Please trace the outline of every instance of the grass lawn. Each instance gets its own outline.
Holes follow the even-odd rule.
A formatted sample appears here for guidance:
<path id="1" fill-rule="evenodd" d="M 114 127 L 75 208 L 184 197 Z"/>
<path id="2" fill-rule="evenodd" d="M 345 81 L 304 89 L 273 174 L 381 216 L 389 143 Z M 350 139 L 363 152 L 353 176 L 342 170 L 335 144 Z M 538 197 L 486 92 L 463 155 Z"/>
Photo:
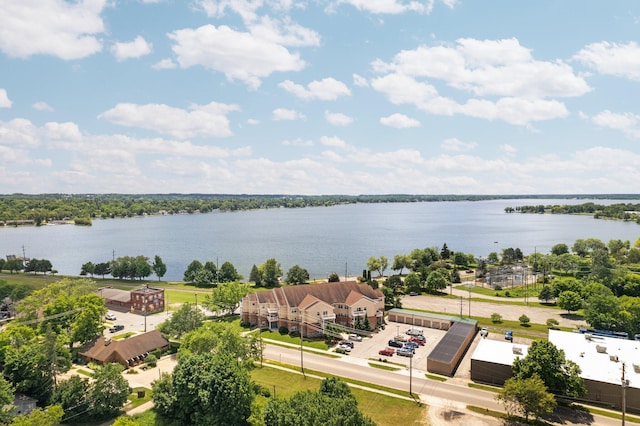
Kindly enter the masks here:
<path id="1" fill-rule="evenodd" d="M 300 337 L 292 337 L 289 335 L 283 335 L 278 332 L 266 331 L 262 331 L 262 338 L 269 339 L 291 344 L 298 345 L 300 344 Z M 323 341 L 313 341 L 303 340 L 303 346 L 315 348 L 315 349 L 328 350 L 329 346 Z"/>
<path id="2" fill-rule="evenodd" d="M 362 412 L 373 419 L 379 426 L 405 424 L 421 424 L 425 418 L 427 408 L 418 406 L 415 402 L 356 388 L 351 388 Z M 319 389 L 321 380 L 309 377 L 305 379 L 302 375 L 267 367 L 253 369 L 251 374 L 254 381 L 269 389 L 273 393 L 275 388 L 276 398 L 287 398 L 299 391 L 310 390 L 315 391 Z"/>
<path id="3" fill-rule="evenodd" d="M 122 410 L 127 411 L 137 407 L 149 401 L 151 401 L 152 397 L 152 393 L 151 389 L 143 387 L 135 387 L 131 393 L 128 398 L 129 403 L 126 404 Z M 138 392 L 144 390 L 145 396 L 141 398 L 138 397 Z"/>

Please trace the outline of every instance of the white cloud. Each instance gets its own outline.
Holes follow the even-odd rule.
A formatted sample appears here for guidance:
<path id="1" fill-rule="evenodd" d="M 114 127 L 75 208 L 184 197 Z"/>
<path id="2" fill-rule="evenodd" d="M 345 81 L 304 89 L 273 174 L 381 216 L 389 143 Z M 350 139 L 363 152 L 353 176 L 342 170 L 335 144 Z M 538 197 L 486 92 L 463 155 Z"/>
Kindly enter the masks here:
<path id="1" fill-rule="evenodd" d="M 111 52 L 118 61 L 123 61 L 132 58 L 138 58 L 149 54 L 152 50 L 152 45 L 145 40 L 142 36 L 137 36 L 135 39 L 129 42 L 120 42 L 114 43 L 111 48 Z"/>
<path id="2" fill-rule="evenodd" d="M 177 58 L 178 64 L 183 68 L 199 65 L 209 69 L 221 72 L 231 81 L 238 80 L 243 82 L 253 89 L 257 89 L 261 83 L 261 79 L 270 75 L 275 72 L 300 71 L 305 65 L 297 53 L 291 53 L 283 46 L 266 40 L 260 39 L 249 33 L 236 31 L 226 26 L 205 25 L 195 29 L 184 29 L 171 32 L 167 36 L 176 43 L 171 47 Z"/>
<path id="3" fill-rule="evenodd" d="M 191 105 L 188 110 L 173 107 L 163 104 L 147 104 L 143 105 L 128 103 L 118 104 L 113 108 L 102 113 L 97 117 L 105 119 L 112 123 L 128 127 L 141 128 L 183 139 L 199 136 L 208 136 L 223 137 L 230 136 L 232 133 L 229 127 L 228 113 L 239 110 L 238 106 L 212 102 L 206 105 Z"/>
<path id="4" fill-rule="evenodd" d="M 19 147 L 34 147 L 40 145 L 40 140 L 38 134 L 38 129 L 28 120 L 19 118 L 6 122 L 0 121 L 0 145 L 3 145 Z"/>
<path id="5" fill-rule="evenodd" d="M 43 101 L 38 101 L 40 102 L 37 102 L 32 105 L 33 109 L 40 111 L 47 111 L 51 112 L 55 110 L 50 106 L 50 105 Z"/>
<path id="6" fill-rule="evenodd" d="M 633 41 L 626 44 L 621 44 L 602 41 L 602 42 L 590 44 L 581 50 L 572 58 L 596 70 L 602 74 L 624 77 L 633 80 L 640 80 L 640 47 L 637 43 Z"/>
<path id="7" fill-rule="evenodd" d="M 545 61 L 538 61 L 532 58 L 530 50 L 520 45 L 516 38 L 497 40 L 458 39 L 454 46 L 421 46 L 417 49 L 400 51 L 389 64 L 378 60 L 373 63 L 374 70 L 381 72 L 394 72 L 417 78 L 439 79 L 454 88 L 479 96 L 513 96 L 535 98 L 580 96 L 592 90 L 583 78 L 573 73 L 571 67 L 560 61 L 551 62 Z"/>
<path id="8" fill-rule="evenodd" d="M 288 109 L 278 108 L 272 111 L 272 119 L 277 121 L 290 120 L 302 120 L 306 119 L 305 115 L 297 111 Z"/>
<path id="9" fill-rule="evenodd" d="M 6 89 L 2 88 L 0 88 L 0 108 L 11 108 L 12 104 L 12 102 L 9 98 Z"/>
<path id="10" fill-rule="evenodd" d="M 247 124 L 252 125 L 258 125 L 260 122 L 260 120 L 252 118 L 248 118 L 250 119 L 247 119 Z"/>
<path id="11" fill-rule="evenodd" d="M 517 153 L 517 149 L 513 146 L 509 144 L 504 144 L 498 147 L 498 149 L 504 154 L 509 157 L 513 156 Z"/>
<path id="12" fill-rule="evenodd" d="M 407 116 L 403 114 L 395 113 L 389 116 L 380 118 L 380 123 L 386 126 L 397 128 L 405 128 L 418 127 L 421 125 L 419 120 L 414 119 Z"/>
<path id="13" fill-rule="evenodd" d="M 152 65 L 152 68 L 157 70 L 168 69 L 174 69 L 178 66 L 175 62 L 168 58 L 166 58 L 159 61 Z"/>
<path id="14" fill-rule="evenodd" d="M 368 87 L 369 85 L 367 79 L 357 74 L 353 74 L 352 76 L 354 85 L 360 87 Z"/>
<path id="15" fill-rule="evenodd" d="M 0 50 L 11 57 L 26 58 L 38 54 L 55 56 L 65 60 L 72 60 L 86 57 L 101 51 L 102 45 L 97 36 L 105 31 L 104 24 L 100 16 L 108 0 L 88 0 L 73 2 L 62 0 L 21 0 L 19 1 L 3 1 L 0 17 Z"/>
<path id="16" fill-rule="evenodd" d="M 450 138 L 443 141 L 440 145 L 442 149 L 450 151 L 468 151 L 476 148 L 478 144 L 475 142 L 464 142 L 456 138 Z"/>
<path id="17" fill-rule="evenodd" d="M 349 4 L 360 10 L 374 14 L 392 14 L 411 13 L 428 14 L 432 11 L 434 0 L 418 1 L 411 0 L 407 1 L 399 0 L 337 0 L 335 4 Z M 452 0 L 445 0 L 445 2 L 451 3 Z"/>
<path id="18" fill-rule="evenodd" d="M 320 143 L 324 146 L 326 146 L 344 148 L 348 146 L 346 142 L 338 137 L 336 136 L 330 137 L 324 136 L 320 138 Z"/>
<path id="19" fill-rule="evenodd" d="M 640 115 L 629 113 L 620 114 L 614 113 L 608 110 L 606 110 L 592 117 L 592 121 L 599 126 L 609 128 L 620 131 L 630 137 L 635 138 L 640 138 Z"/>
<path id="20" fill-rule="evenodd" d="M 306 147 L 313 146 L 313 141 L 309 140 L 304 140 L 300 138 L 296 138 L 298 139 L 290 140 L 286 140 L 282 142 L 283 145 L 288 146 L 293 146 Z"/>
<path id="21" fill-rule="evenodd" d="M 316 80 L 309 83 L 306 88 L 289 80 L 284 81 L 277 86 L 301 99 L 308 100 L 323 100 L 328 101 L 335 100 L 341 96 L 350 96 L 351 92 L 345 84 L 333 78 L 325 78 L 321 80 Z"/>
<path id="22" fill-rule="evenodd" d="M 353 122 L 353 118 L 341 113 L 333 113 L 329 111 L 325 111 L 325 119 L 331 124 L 335 126 L 347 126 Z"/>
<path id="23" fill-rule="evenodd" d="M 320 46 L 320 37 L 318 33 L 310 29 L 303 27 L 298 24 L 291 22 L 289 17 L 282 21 L 275 20 L 267 16 L 261 17 L 258 22 L 248 25 L 251 34 L 257 38 L 262 40 L 281 45 L 298 47 L 303 46 Z"/>

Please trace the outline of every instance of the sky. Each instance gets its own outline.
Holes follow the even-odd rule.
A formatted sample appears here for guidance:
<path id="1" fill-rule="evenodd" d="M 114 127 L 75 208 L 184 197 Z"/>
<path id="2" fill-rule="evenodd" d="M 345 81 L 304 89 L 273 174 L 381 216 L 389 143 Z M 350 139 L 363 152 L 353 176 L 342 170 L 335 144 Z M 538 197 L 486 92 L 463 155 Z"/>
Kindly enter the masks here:
<path id="1" fill-rule="evenodd" d="M 471 0 L 0 0 L 0 193 L 128 193 L 289 194 L 605 194 L 638 193 L 640 175 L 640 2 L 633 0 L 481 1 Z"/>

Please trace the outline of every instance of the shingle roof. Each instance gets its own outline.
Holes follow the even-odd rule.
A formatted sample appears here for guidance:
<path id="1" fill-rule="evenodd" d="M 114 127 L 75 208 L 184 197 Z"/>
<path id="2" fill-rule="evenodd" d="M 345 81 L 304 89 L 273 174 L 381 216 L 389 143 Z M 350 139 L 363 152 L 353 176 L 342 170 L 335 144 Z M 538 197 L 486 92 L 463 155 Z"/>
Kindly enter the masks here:
<path id="1" fill-rule="evenodd" d="M 338 303 L 345 303 L 353 291 L 371 299 L 376 299 L 385 297 L 379 289 L 374 289 L 367 284 L 360 284 L 354 281 L 341 282 L 301 285 L 281 287 L 279 290 L 283 293 L 287 300 L 289 306 L 299 306 L 303 300 L 308 295 L 313 296 L 331 305 Z"/>
<path id="2" fill-rule="evenodd" d="M 169 341 L 157 330 L 152 331 L 122 340 L 112 340 L 109 345 L 105 345 L 105 337 L 101 336 L 90 343 L 80 352 L 80 355 L 102 362 L 106 362 L 114 360 L 114 355 L 119 354 L 122 359 L 127 360 L 143 355 L 154 350 L 168 345 Z"/>

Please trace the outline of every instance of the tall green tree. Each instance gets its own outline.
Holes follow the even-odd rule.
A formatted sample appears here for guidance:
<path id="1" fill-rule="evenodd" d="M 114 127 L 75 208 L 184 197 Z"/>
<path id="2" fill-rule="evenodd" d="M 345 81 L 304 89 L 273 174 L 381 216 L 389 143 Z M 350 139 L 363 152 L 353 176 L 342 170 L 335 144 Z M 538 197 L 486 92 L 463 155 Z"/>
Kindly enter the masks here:
<path id="1" fill-rule="evenodd" d="M 259 268 L 261 274 L 262 280 L 263 285 L 267 287 L 274 287 L 278 285 L 279 279 L 282 275 L 282 269 L 280 265 L 275 258 L 270 258 L 265 261 Z"/>
<path id="2" fill-rule="evenodd" d="M 249 293 L 249 287 L 246 285 L 233 280 L 232 282 L 228 282 L 220 283 L 217 287 L 213 288 L 210 295 L 206 295 L 203 304 L 209 309 L 213 311 L 221 310 L 223 313 L 232 314 L 240 305 L 241 300 Z"/>
<path id="3" fill-rule="evenodd" d="M 160 256 L 156 255 L 155 255 L 153 264 L 152 265 L 152 269 L 154 273 L 157 277 L 159 282 L 160 281 L 167 271 L 167 267 L 165 263 L 163 261 Z"/>
<path id="4" fill-rule="evenodd" d="M 377 271 L 379 277 L 383 276 L 385 271 L 389 266 L 387 256 L 381 256 L 379 257 L 371 257 L 367 260 L 366 265 L 369 271 Z"/>
<path id="5" fill-rule="evenodd" d="M 118 414 L 123 406 L 126 402 L 129 394 L 129 385 L 126 379 L 121 375 L 123 368 L 120 364 L 112 363 L 99 367 L 93 375 L 93 381 L 89 392 L 91 403 L 91 414 L 97 418 L 103 418 L 112 417 Z"/>
<path id="6" fill-rule="evenodd" d="M 65 413 L 64 417 L 65 421 L 69 421 L 78 420 L 81 415 L 86 415 L 90 408 L 89 390 L 91 386 L 88 378 L 85 378 L 78 375 L 73 375 L 68 379 L 60 382 L 54 391 L 52 397 L 51 402 L 62 407 Z"/>
<path id="7" fill-rule="evenodd" d="M 11 419 L 13 417 L 12 414 L 14 398 L 14 389 L 10 382 L 9 382 L 0 374 L 0 422 L 4 424 L 8 423 Z"/>
<path id="8" fill-rule="evenodd" d="M 404 254 L 394 255 L 394 258 L 391 269 L 397 271 L 399 271 L 399 275 L 402 275 L 404 269 L 410 269 L 412 264 L 411 256 Z"/>
<path id="9" fill-rule="evenodd" d="M 230 261 L 225 261 L 220 267 L 218 277 L 218 281 L 223 283 L 237 281 L 241 280 L 242 276 L 238 272 L 234 265 Z"/>
<path id="10" fill-rule="evenodd" d="M 564 291 L 558 296 L 557 303 L 560 308 L 567 310 L 568 313 L 581 309 L 583 303 L 582 299 L 578 293 L 571 291 Z"/>
<path id="11" fill-rule="evenodd" d="M 9 426 L 58 426 L 64 414 L 63 408 L 54 404 L 43 409 L 41 408 L 37 408 L 27 415 L 19 415 L 13 419 Z"/>
<path id="12" fill-rule="evenodd" d="M 285 283 L 294 285 L 303 284 L 307 283 L 309 279 L 309 272 L 303 268 L 298 265 L 293 265 L 288 271 L 285 279 Z"/>
<path id="13" fill-rule="evenodd" d="M 549 341 L 543 340 L 534 340 L 528 350 L 527 355 L 523 358 L 516 358 L 512 364 L 513 377 L 519 380 L 529 379 L 537 375 L 544 383 L 550 391 L 555 394 L 576 397 L 582 396 L 587 392 L 583 380 L 580 376 L 581 370 L 579 366 L 574 362 L 565 358 L 564 351 L 559 349 Z"/>
<path id="14" fill-rule="evenodd" d="M 552 413 L 557 405 L 553 394 L 549 393 L 542 379 L 536 373 L 532 377 L 524 379 L 511 378 L 506 381 L 502 390 L 497 394 L 496 399 L 504 404 L 507 412 L 511 415 L 516 414 L 523 415 L 528 422 L 529 416 L 533 415 L 536 420 L 541 417 Z"/>
<path id="15" fill-rule="evenodd" d="M 249 282 L 254 282 L 256 286 L 261 286 L 262 284 L 262 276 L 260 271 L 258 267 L 254 264 L 251 269 L 249 277 Z"/>
<path id="16" fill-rule="evenodd" d="M 435 292 L 441 289 L 445 289 L 449 283 L 447 276 L 442 270 L 438 269 L 437 270 L 431 271 L 426 278 L 425 283 L 425 289 L 430 292 Z"/>
<path id="17" fill-rule="evenodd" d="M 158 329 L 163 333 L 175 338 L 179 338 L 184 334 L 190 331 L 195 330 L 203 324 L 206 318 L 205 316 L 199 308 L 189 303 L 184 303 L 178 311 L 174 312 L 171 318 L 159 324 Z"/>
<path id="18" fill-rule="evenodd" d="M 193 260 L 188 266 L 183 275 L 183 280 L 186 282 L 193 282 L 195 279 L 196 273 L 200 270 L 204 268 L 203 264 L 199 261 L 197 260 Z"/>
<path id="19" fill-rule="evenodd" d="M 311 426 L 334 425 L 367 426 L 374 426 L 374 422 L 360 411 L 358 404 L 347 385 L 334 378 L 324 379 L 318 392 L 306 391 L 298 392 L 288 399 L 270 399 L 264 411 L 264 421 L 266 426 Z"/>
<path id="20" fill-rule="evenodd" d="M 244 425 L 251 414 L 251 406 L 254 396 L 248 371 L 231 356 L 226 354 L 203 353 L 186 355 L 180 358 L 174 370 L 171 383 L 165 378 L 153 383 L 153 400 L 159 399 L 158 412 L 163 416 L 167 417 L 180 424 L 200 426 Z"/>

